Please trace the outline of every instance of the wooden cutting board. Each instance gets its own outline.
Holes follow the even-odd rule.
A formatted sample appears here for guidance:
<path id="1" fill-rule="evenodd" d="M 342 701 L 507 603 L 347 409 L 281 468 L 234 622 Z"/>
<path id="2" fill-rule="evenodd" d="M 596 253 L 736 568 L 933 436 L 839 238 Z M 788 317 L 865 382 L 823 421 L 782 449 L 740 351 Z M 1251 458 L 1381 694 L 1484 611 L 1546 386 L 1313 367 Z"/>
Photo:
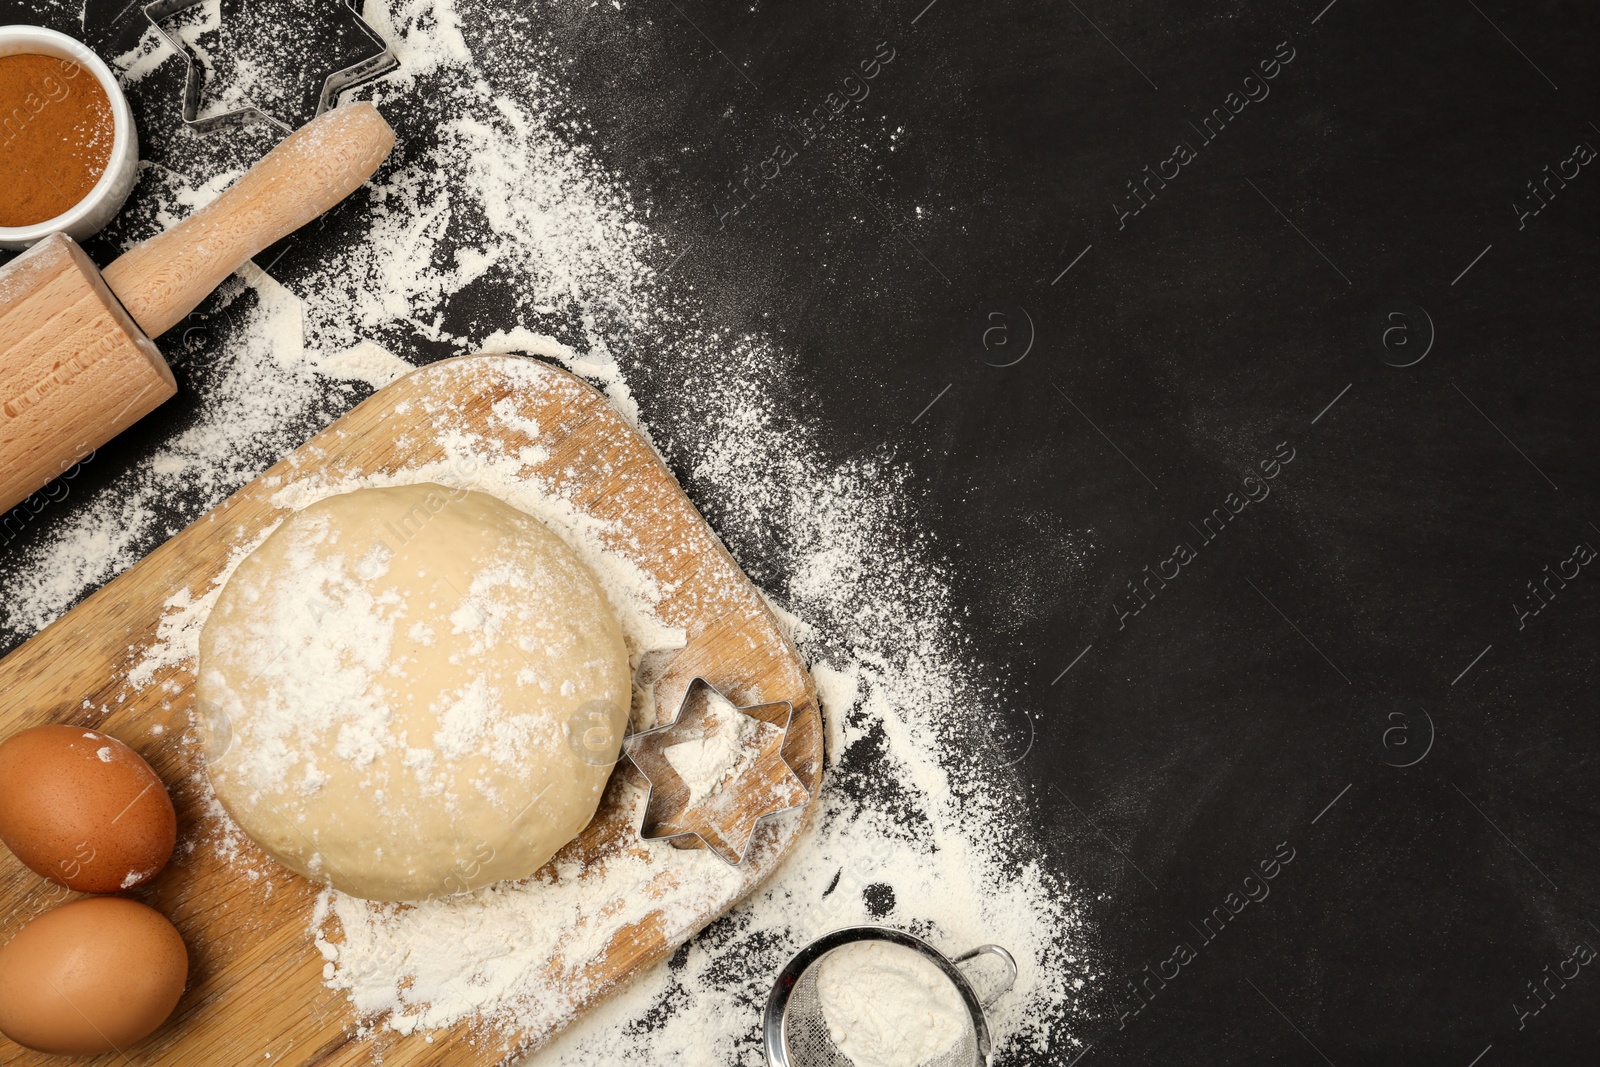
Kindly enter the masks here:
<path id="1" fill-rule="evenodd" d="M 274 864 L 246 842 L 241 855 L 228 859 L 214 845 L 221 816 L 207 809 L 200 753 L 189 719 L 194 663 L 173 662 L 136 690 L 127 681 L 129 668 L 145 660 L 163 617 L 188 594 L 198 599 L 216 584 L 233 551 L 251 544 L 289 513 L 271 501 L 284 487 L 303 479 L 398 475 L 445 458 L 440 434 L 466 431 L 507 455 L 524 457 L 528 473 L 556 486 L 583 514 L 606 522 L 608 547 L 656 578 L 664 592 L 657 614 L 689 638 L 654 687 L 658 716 L 670 720 L 690 679 L 701 675 L 741 704 L 792 700 L 795 720 L 782 754 L 814 798 L 821 782 L 823 733 L 813 685 L 793 644 L 647 441 L 593 388 L 562 370 L 517 356 L 470 356 L 432 364 L 380 391 L 0 662 L 0 737 L 37 723 L 66 722 L 107 731 L 139 750 L 168 784 L 178 811 L 180 845 L 171 867 L 134 895 L 170 917 L 185 938 L 191 957 L 190 986 L 171 1021 L 128 1051 L 82 1062 L 153 1065 L 207 1064 L 330 1065 L 458 1065 L 499 1064 L 546 1042 L 572 1020 L 551 1015 L 513 1034 L 464 1022 L 448 1029 L 402 1036 L 375 1026 L 358 1035 L 358 1019 L 343 993 L 328 990 L 309 926 L 318 887 Z M 592 1009 L 756 887 L 790 851 L 803 830 L 804 812 L 761 823 L 746 867 L 714 878 L 718 890 L 697 909 L 672 908 L 712 857 L 639 841 L 637 771 L 621 763 L 593 824 L 555 859 L 603 865 L 622 855 L 647 856 L 655 873 L 643 888 L 664 905 L 641 920 L 619 925 L 580 961 L 551 960 L 550 973 L 575 981 L 574 1015 Z M 0 848 L 0 938 L 7 939 L 28 919 L 75 895 L 33 874 Z M 0 1063 L 11 1066 L 62 1062 L 0 1039 Z"/>

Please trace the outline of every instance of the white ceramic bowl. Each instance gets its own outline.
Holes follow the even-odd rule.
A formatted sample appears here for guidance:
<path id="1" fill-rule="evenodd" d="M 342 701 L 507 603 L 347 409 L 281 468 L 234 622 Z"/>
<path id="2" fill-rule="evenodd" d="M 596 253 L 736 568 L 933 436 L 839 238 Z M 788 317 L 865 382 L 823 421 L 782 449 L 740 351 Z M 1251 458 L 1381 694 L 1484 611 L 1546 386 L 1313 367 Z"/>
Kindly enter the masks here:
<path id="1" fill-rule="evenodd" d="M 38 27 L 16 25 L 0 27 L 0 55 L 39 54 L 74 60 L 100 83 L 111 105 L 114 121 L 113 146 L 106 170 L 85 198 L 66 212 L 51 219 L 27 227 L 0 227 L 0 248 L 20 251 L 54 232 L 64 232 L 80 242 L 102 229 L 121 209 L 137 180 L 139 156 L 138 141 L 131 109 L 111 70 L 93 51 L 68 35 Z"/>

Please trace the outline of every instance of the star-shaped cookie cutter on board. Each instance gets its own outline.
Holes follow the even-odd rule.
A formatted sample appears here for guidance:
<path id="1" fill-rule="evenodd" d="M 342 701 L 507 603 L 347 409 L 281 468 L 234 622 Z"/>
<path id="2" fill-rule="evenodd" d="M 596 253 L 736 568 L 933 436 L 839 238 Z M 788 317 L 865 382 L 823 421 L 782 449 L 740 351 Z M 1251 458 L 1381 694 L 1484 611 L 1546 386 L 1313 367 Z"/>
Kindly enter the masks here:
<path id="1" fill-rule="evenodd" d="M 690 681 L 673 722 L 630 735 L 624 742 L 624 752 L 650 785 L 640 835 L 645 840 L 664 840 L 682 843 L 697 840 L 730 866 L 740 866 L 748 856 L 758 823 L 768 817 L 809 804 L 812 795 L 782 753 L 795 712 L 791 701 L 779 701 L 740 707 L 702 677 Z M 722 783 L 718 793 L 691 805 L 691 789 L 664 754 L 674 744 L 706 738 L 705 723 L 713 697 L 726 701 L 739 713 L 778 729 L 767 733 L 754 763 L 733 779 Z"/>
<path id="2" fill-rule="evenodd" d="M 163 28 L 161 23 L 179 13 L 197 5 L 205 0 L 155 0 L 142 6 L 146 19 L 159 35 L 185 60 L 186 70 L 182 107 L 182 119 L 186 126 L 197 133 L 204 134 L 229 124 L 258 120 L 277 127 L 286 134 L 294 131 L 288 124 L 255 106 L 247 106 L 204 118 L 199 117 L 204 81 L 202 71 L 194 55 L 178 35 Z M 399 59 L 385 40 L 361 15 L 355 0 L 343 0 L 343 6 L 359 30 L 382 50 L 354 64 L 331 73 L 326 77 L 314 117 L 319 116 L 332 107 L 341 93 L 348 89 L 381 76 L 399 67 Z"/>

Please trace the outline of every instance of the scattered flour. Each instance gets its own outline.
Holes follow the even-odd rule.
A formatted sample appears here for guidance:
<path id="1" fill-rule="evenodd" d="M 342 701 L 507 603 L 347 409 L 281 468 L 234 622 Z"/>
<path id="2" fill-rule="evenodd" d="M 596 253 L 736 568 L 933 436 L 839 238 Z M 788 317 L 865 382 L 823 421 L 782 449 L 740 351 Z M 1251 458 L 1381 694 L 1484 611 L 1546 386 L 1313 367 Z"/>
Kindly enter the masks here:
<path id="1" fill-rule="evenodd" d="M 760 578 L 814 669 L 826 720 L 829 768 L 811 827 L 776 876 L 660 966 L 648 970 L 531 1059 L 531 1064 L 763 1064 L 759 1014 L 773 975 L 805 942 L 840 926 L 879 921 L 912 930 L 949 953 L 995 941 L 1018 956 L 1019 981 L 991 1012 L 1000 1062 L 1073 1056 L 1084 1011 L 1099 976 L 1077 889 L 1047 865 L 1030 798 L 989 726 L 1007 698 L 973 665 L 939 549 L 921 529 L 904 467 L 871 454 L 840 461 L 834 443 L 788 418 L 791 355 L 767 336 L 720 333 L 693 290 L 653 271 L 671 258 L 624 183 L 597 161 L 557 81 L 585 58 L 557 53 L 536 23 L 481 0 L 368 0 L 365 13 L 395 46 L 404 66 L 370 91 L 401 134 L 394 157 L 319 236 L 316 255 L 290 255 L 268 272 L 249 268 L 161 342 L 182 381 L 180 429 L 64 509 L 41 515 L 46 528 L 0 564 L 0 633 L 14 642 L 43 627 L 356 403 L 404 361 L 384 362 L 375 349 L 419 362 L 484 349 L 547 355 L 591 379 L 656 441 L 734 556 Z M 562 962 L 595 950 L 649 880 L 649 850 L 603 891 L 621 911 L 601 916 L 579 872 L 558 872 L 549 886 L 497 887 L 412 910 L 327 895 L 307 922 L 328 960 L 325 976 L 373 1026 L 420 1032 L 475 1016 L 487 1040 L 519 1028 L 533 1009 L 511 992 L 547 975 L 559 1001 Z M 132 245 L 214 196 L 264 148 L 180 134 L 164 143 L 112 236 Z M 153 644 L 134 657 L 128 680 L 135 690 L 191 656 L 217 588 L 175 590 Z M 598 550 L 604 536 L 555 495 L 507 500 L 556 527 L 582 554 Z M 150 34 L 118 64 L 130 86 L 170 58 Z M 247 852 L 214 800 L 204 846 L 236 861 Z M 273 503 L 292 508 L 348 486 L 293 483 Z M 625 602 L 638 575 L 612 575 L 606 593 Z M 450 454 L 472 455 L 475 442 L 443 430 Z M 707 885 L 730 870 L 705 854 Z M 244 886 L 271 886 L 257 871 L 243 868 Z"/>
<path id="2" fill-rule="evenodd" d="M 124 880 L 121 884 L 120 888 L 125 889 L 138 885 L 147 880 L 155 874 L 157 869 L 151 869 L 144 871 L 131 871 L 125 876 Z"/>
<path id="3" fill-rule="evenodd" d="M 376 389 L 386 385 L 415 369 L 412 365 L 373 342 L 363 341 L 352 347 L 319 360 L 315 369 L 326 376 L 352 382 L 362 382 Z"/>
<path id="4" fill-rule="evenodd" d="M 613 936 L 659 911 L 670 924 L 697 915 L 708 899 L 732 899 L 742 878 L 708 852 L 677 852 L 667 871 L 658 846 L 609 857 L 598 871 L 563 862 L 523 883 L 499 883 L 474 892 L 413 905 L 376 904 L 329 890 L 322 894 L 310 925 L 325 961 L 324 979 L 331 988 L 344 991 L 359 1014 L 381 1019 L 384 1028 L 403 1034 L 440 1028 L 473 1017 L 514 1030 L 570 1016 L 592 991 L 581 967 L 607 948 Z M 626 804 L 631 816 L 642 815 L 644 794 L 630 784 Z M 692 894 L 673 888 L 684 883 L 697 887 Z"/>

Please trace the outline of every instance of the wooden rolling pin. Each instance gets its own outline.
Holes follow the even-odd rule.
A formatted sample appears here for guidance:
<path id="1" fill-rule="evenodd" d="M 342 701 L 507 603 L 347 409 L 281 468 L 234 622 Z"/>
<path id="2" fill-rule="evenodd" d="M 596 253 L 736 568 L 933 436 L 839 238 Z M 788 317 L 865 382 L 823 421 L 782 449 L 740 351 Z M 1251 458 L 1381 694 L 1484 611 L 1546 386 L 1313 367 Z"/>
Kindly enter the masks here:
<path id="1" fill-rule="evenodd" d="M 10 509 L 176 393 L 174 375 L 151 340 L 173 327 L 248 259 L 338 204 L 371 176 L 393 147 L 394 132 L 370 102 L 332 109 L 284 140 L 212 203 L 172 229 L 132 249 L 100 273 L 72 239 L 59 233 L 45 239 L 0 271 L 0 515 Z"/>

